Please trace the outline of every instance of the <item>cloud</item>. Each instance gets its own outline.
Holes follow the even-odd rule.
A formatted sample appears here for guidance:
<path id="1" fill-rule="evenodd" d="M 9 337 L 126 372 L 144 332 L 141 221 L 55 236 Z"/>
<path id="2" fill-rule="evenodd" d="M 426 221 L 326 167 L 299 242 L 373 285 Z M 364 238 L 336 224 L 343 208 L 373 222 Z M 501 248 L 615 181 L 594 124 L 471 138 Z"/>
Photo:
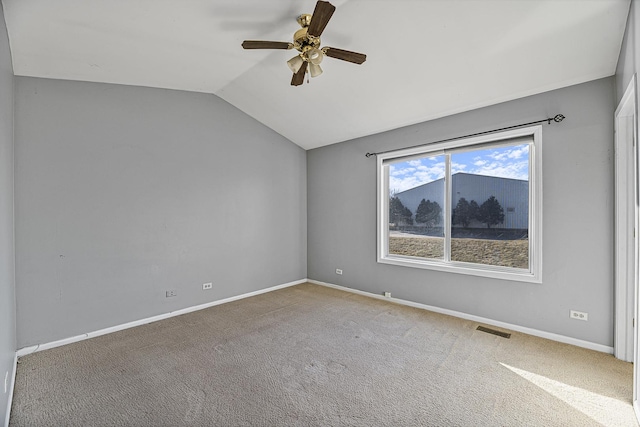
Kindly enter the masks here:
<path id="1" fill-rule="evenodd" d="M 524 180 L 528 180 L 529 174 L 529 144 L 501 147 L 497 148 L 483 149 L 454 153 L 451 157 L 451 173 L 453 174 L 461 172 L 480 175 Z M 394 163 L 390 167 L 390 173 L 389 182 L 390 190 L 400 192 L 431 182 L 444 177 L 445 169 L 444 156 L 440 155 Z"/>
<path id="2" fill-rule="evenodd" d="M 483 150 L 478 151 L 478 155 L 473 158 L 472 166 L 465 172 L 481 175 L 491 176 L 524 180 L 528 180 L 529 172 L 529 144 L 522 145 L 503 147 L 495 149 Z"/>
<path id="3" fill-rule="evenodd" d="M 529 145 L 521 145 L 519 146 L 496 149 L 491 153 L 486 155 L 495 160 L 502 161 L 508 159 L 519 159 L 528 154 L 529 152 Z M 479 158 L 483 158 L 480 155 Z"/>
<path id="4" fill-rule="evenodd" d="M 493 159 L 501 161 L 507 158 L 507 153 L 503 152 L 495 152 L 490 154 L 487 156 Z"/>
<path id="5" fill-rule="evenodd" d="M 529 147 L 528 143 L 520 145 L 500 147 L 496 148 L 484 149 L 456 153 L 452 155 L 452 173 L 461 172 L 472 174 L 482 175 L 524 180 L 528 180 L 529 170 L 529 157 L 528 159 Z"/>
<path id="6" fill-rule="evenodd" d="M 454 174 L 460 172 L 466 172 L 466 170 L 468 166 L 469 165 L 465 164 L 454 162 L 452 160 L 451 165 L 451 173 Z"/>
<path id="7" fill-rule="evenodd" d="M 520 147 L 520 148 L 509 151 L 507 155 L 511 159 L 519 159 L 523 157 L 524 156 L 528 155 L 529 151 L 529 146 L 527 145 Z"/>
<path id="8" fill-rule="evenodd" d="M 528 180 L 529 172 L 529 144 L 483 149 L 454 153 L 451 157 L 451 174 L 462 172 L 472 174 L 524 180 Z M 444 156 L 439 155 L 390 164 L 389 186 L 391 190 L 401 192 L 433 181 L 444 177 L 445 169 Z"/>
<path id="9" fill-rule="evenodd" d="M 512 162 L 508 163 L 502 162 L 496 162 L 479 167 L 467 172 L 475 174 L 523 180 L 528 180 L 529 170 L 528 161 L 521 161 L 517 162 Z"/>
<path id="10" fill-rule="evenodd" d="M 390 165 L 389 187 L 391 191 L 401 192 L 414 187 L 425 184 L 444 177 L 445 167 L 443 155 L 438 157 L 421 159 L 397 163 Z M 428 160 L 428 164 L 422 163 Z M 437 162 L 432 162 L 434 158 Z"/>
<path id="11" fill-rule="evenodd" d="M 393 176 L 401 176 L 411 174 L 415 172 L 416 168 L 409 168 L 405 167 L 401 168 L 394 167 L 393 164 L 390 168 L 390 175 Z"/>

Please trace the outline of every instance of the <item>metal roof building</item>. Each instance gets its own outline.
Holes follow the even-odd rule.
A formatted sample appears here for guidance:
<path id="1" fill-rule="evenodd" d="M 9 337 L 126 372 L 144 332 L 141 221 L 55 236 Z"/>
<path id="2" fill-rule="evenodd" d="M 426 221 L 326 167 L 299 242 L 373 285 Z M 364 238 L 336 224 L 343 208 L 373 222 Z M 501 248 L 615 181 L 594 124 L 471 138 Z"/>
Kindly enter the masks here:
<path id="1" fill-rule="evenodd" d="M 450 208 L 454 209 L 460 199 L 465 198 L 469 203 L 473 200 L 480 205 L 493 195 L 504 209 L 505 218 L 503 223 L 495 226 L 499 228 L 512 229 L 528 229 L 529 187 L 529 181 L 464 173 L 457 173 L 452 176 L 452 204 Z M 415 218 L 417 208 L 422 199 L 436 201 L 443 207 L 444 201 L 444 179 L 439 179 L 396 194 L 404 206 L 411 210 Z M 470 225 L 471 228 L 487 227 L 486 225 L 474 220 Z"/>

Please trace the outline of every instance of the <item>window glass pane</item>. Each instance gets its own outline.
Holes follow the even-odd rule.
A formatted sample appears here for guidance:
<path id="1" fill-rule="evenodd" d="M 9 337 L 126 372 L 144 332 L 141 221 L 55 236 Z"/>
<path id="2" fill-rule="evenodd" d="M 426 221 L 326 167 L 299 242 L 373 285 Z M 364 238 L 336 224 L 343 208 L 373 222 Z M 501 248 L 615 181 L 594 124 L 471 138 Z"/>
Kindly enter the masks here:
<path id="1" fill-rule="evenodd" d="M 472 263 L 529 269 L 529 143 L 460 152 L 451 155 L 452 220 L 451 241 L 451 260 Z"/>
<path id="2" fill-rule="evenodd" d="M 445 155 L 429 156 L 391 163 L 389 167 L 389 231 L 388 254 L 444 260 L 444 229 L 445 165 Z"/>

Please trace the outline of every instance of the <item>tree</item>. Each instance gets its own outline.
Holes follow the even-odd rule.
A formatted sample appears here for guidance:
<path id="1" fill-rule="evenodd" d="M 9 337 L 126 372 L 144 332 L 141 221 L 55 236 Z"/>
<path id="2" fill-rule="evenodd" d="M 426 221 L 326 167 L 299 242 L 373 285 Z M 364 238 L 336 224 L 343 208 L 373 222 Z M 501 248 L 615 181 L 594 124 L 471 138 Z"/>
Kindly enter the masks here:
<path id="1" fill-rule="evenodd" d="M 403 220 L 406 225 L 413 225 L 414 222 L 412 218 L 412 213 L 409 208 L 405 207 L 404 206 L 403 215 Z"/>
<path id="2" fill-rule="evenodd" d="M 466 228 L 467 228 L 472 220 L 476 219 L 478 206 L 474 200 L 470 203 L 463 197 L 459 199 L 459 200 L 454 210 L 453 209 L 452 222 L 454 224 L 459 224 Z"/>
<path id="3" fill-rule="evenodd" d="M 389 204 L 389 222 L 398 225 L 413 225 L 412 213 L 409 209 L 405 207 L 397 196 L 391 194 Z"/>
<path id="4" fill-rule="evenodd" d="M 429 228 L 433 227 L 440 223 L 442 210 L 439 204 L 435 201 L 433 201 L 422 199 L 416 211 L 415 220 L 419 223 L 423 223 Z"/>
<path id="5" fill-rule="evenodd" d="M 475 200 L 472 200 L 469 204 L 470 210 L 470 214 L 471 220 L 478 220 L 479 211 L 480 207 L 479 206 Z"/>
<path id="6" fill-rule="evenodd" d="M 502 207 L 496 198 L 493 195 L 483 203 L 480 207 L 478 212 L 477 219 L 481 222 L 486 224 L 489 229 L 492 225 L 496 225 L 504 221 L 504 211 Z"/>

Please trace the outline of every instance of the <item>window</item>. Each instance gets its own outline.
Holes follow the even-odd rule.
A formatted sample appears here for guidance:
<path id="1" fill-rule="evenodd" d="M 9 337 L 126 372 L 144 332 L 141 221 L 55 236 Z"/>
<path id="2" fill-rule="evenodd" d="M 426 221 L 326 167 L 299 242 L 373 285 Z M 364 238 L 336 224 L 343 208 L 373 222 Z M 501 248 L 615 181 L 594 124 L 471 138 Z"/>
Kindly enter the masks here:
<path id="1" fill-rule="evenodd" d="M 535 126 L 511 131 L 435 144 L 391 152 L 378 155 L 378 262 L 406 266 L 520 281 L 541 282 L 541 250 L 541 126 Z"/>

